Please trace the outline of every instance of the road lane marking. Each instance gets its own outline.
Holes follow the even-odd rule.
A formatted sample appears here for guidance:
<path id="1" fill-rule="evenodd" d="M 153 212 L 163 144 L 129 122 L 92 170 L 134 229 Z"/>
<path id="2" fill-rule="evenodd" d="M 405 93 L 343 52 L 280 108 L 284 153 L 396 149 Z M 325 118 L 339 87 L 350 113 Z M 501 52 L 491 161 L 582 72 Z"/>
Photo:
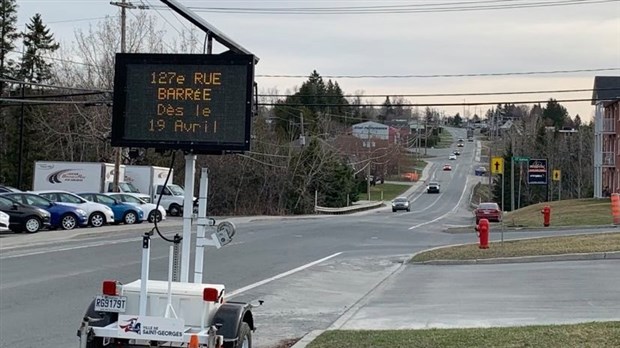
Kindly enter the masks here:
<path id="1" fill-rule="evenodd" d="M 468 188 L 469 177 L 467 176 L 466 175 L 466 180 L 464 188 L 458 201 L 454 208 L 448 212 L 432 220 L 422 223 L 413 226 L 408 229 L 412 230 L 419 227 L 424 226 L 442 219 L 446 217 L 448 215 L 453 213 L 457 210 L 460 205 L 463 199 Z"/>
<path id="2" fill-rule="evenodd" d="M 266 284 L 293 274 L 301 271 L 316 265 L 333 258 L 338 256 L 342 254 L 342 252 L 338 252 L 331 255 L 290 270 L 252 284 L 246 286 L 235 290 L 229 293 L 225 297 L 228 299 L 235 296 L 243 293 L 247 291 Z"/>

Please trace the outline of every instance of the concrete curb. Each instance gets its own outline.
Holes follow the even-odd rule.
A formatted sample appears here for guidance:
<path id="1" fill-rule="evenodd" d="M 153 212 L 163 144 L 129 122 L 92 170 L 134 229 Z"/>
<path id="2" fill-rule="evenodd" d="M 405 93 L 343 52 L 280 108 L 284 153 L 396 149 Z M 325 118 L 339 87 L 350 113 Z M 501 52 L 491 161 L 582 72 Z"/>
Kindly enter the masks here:
<path id="1" fill-rule="evenodd" d="M 304 348 L 325 331 L 336 330 L 340 329 L 345 323 L 363 307 L 368 303 L 370 297 L 378 290 L 384 287 L 389 279 L 396 275 L 406 268 L 407 262 L 403 261 L 378 283 L 350 307 L 325 330 L 314 330 L 308 333 L 292 346 L 291 348 Z"/>
<path id="2" fill-rule="evenodd" d="M 436 260 L 417 262 L 413 262 L 410 264 L 419 265 L 461 265 L 484 264 L 497 264 L 520 263 L 546 262 L 565 261 L 605 260 L 612 259 L 620 259 L 620 251 L 613 252 L 580 253 L 567 254 L 549 255 L 524 256 L 520 257 L 492 258 L 486 259 L 464 260 Z"/>

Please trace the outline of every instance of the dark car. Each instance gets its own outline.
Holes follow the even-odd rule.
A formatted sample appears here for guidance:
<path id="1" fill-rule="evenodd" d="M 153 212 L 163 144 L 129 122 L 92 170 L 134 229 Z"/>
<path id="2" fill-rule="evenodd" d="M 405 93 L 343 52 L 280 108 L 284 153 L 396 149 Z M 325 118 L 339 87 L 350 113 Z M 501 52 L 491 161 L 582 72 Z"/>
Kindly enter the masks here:
<path id="1" fill-rule="evenodd" d="M 410 210 L 410 203 L 407 197 L 396 197 L 392 202 L 392 211 L 395 212 L 398 210 L 405 210 L 409 212 Z"/>
<path id="2" fill-rule="evenodd" d="M 486 219 L 490 221 L 498 222 L 502 222 L 502 212 L 498 204 L 493 202 L 484 202 L 479 204 L 477 208 L 474 212 L 476 223 L 477 225 L 481 219 Z"/>
<path id="3" fill-rule="evenodd" d="M 38 207 L 47 211 L 51 214 L 50 225 L 51 228 L 61 228 L 65 230 L 70 230 L 80 226 L 88 226 L 88 219 L 85 211 L 76 207 L 53 202 L 41 196 L 35 194 L 22 192 L 23 193 L 12 193 L 2 194 L 2 196 L 10 198 L 21 203 Z"/>
<path id="4" fill-rule="evenodd" d="M 6 197 L 0 195 L 0 211 L 2 211 L 9 215 L 9 227 L 14 233 L 19 233 L 24 231 L 28 233 L 35 233 L 44 228 L 49 226 L 50 222 L 50 213 L 38 207 L 23 204 Z"/>
<path id="5" fill-rule="evenodd" d="M 427 187 L 427 193 L 440 193 L 440 184 L 436 182 L 430 182 Z"/>
<path id="6" fill-rule="evenodd" d="M 478 176 L 485 176 L 487 172 L 486 168 L 482 166 L 475 168 L 475 175 Z"/>

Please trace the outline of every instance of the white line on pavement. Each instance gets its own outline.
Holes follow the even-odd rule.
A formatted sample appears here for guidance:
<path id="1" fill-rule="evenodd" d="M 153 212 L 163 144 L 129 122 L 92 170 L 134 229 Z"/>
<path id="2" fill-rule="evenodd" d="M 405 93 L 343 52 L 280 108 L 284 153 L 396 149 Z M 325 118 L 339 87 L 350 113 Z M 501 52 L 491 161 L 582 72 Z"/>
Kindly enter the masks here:
<path id="1" fill-rule="evenodd" d="M 468 184 L 469 178 L 470 177 L 466 176 L 466 182 L 460 197 L 457 203 L 452 210 L 432 220 L 422 223 L 413 226 L 409 228 L 409 230 L 413 230 L 414 229 L 437 221 L 444 218 L 445 217 L 450 214 L 455 213 L 453 212 L 457 210 L 460 205 L 465 195 L 467 188 L 468 190 Z"/>
<path id="2" fill-rule="evenodd" d="M 249 285 L 235 290 L 229 293 L 225 296 L 228 300 L 232 297 L 240 294 L 247 291 L 271 282 L 285 277 L 301 271 L 323 262 L 340 255 L 343 252 L 339 252 L 323 258 L 309 263 L 274 276 Z"/>

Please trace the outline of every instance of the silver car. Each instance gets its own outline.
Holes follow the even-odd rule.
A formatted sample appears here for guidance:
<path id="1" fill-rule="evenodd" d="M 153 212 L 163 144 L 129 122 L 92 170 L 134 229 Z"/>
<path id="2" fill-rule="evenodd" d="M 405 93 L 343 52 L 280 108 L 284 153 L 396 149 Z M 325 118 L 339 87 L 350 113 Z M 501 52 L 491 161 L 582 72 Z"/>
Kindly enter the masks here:
<path id="1" fill-rule="evenodd" d="M 407 197 L 396 197 L 392 202 L 392 211 L 395 212 L 398 210 L 406 210 L 408 213 L 410 210 L 410 202 Z"/>

